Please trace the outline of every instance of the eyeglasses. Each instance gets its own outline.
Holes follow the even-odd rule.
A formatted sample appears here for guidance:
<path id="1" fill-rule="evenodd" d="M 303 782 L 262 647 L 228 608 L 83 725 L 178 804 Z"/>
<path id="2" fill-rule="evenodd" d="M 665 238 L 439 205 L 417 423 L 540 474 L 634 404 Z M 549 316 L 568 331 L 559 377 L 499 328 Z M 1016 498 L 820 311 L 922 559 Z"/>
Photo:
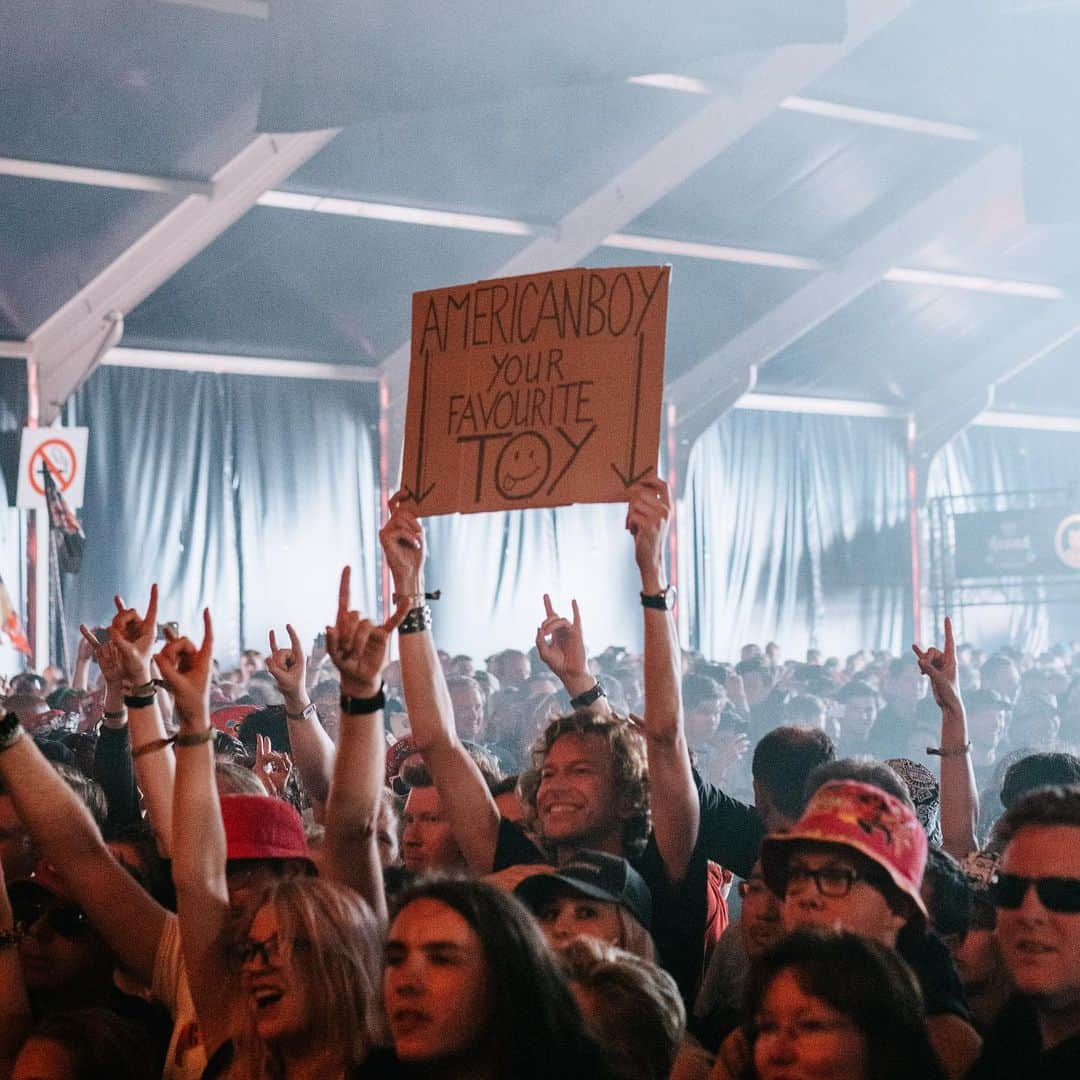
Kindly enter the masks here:
<path id="1" fill-rule="evenodd" d="M 281 943 L 277 933 L 261 941 L 250 939 L 240 943 L 235 948 L 236 958 L 240 964 L 248 964 L 258 958 L 260 965 L 276 964 L 280 960 L 281 952 Z M 292 941 L 293 950 L 305 948 L 309 944 L 306 940 L 297 938 Z"/>
<path id="2" fill-rule="evenodd" d="M 1022 905 L 1030 886 L 1035 886 L 1038 898 L 1046 909 L 1057 913 L 1074 914 L 1080 913 L 1080 878 L 1051 877 L 1031 878 L 1000 872 L 991 884 L 991 894 L 996 907 L 1014 910 Z"/>
<path id="3" fill-rule="evenodd" d="M 85 936 L 89 928 L 87 916 L 80 908 L 70 905 L 59 903 L 47 896 L 38 896 L 16 895 L 10 898 L 16 930 L 21 933 L 26 934 L 44 918 L 44 924 L 51 934 L 55 934 L 69 940 L 78 940 Z"/>
<path id="4" fill-rule="evenodd" d="M 855 883 L 860 880 L 860 875 L 852 868 L 827 866 L 816 870 L 797 864 L 788 866 L 786 874 L 785 892 L 790 892 L 794 886 L 802 886 L 813 881 L 819 894 L 825 897 L 839 899 L 847 897 Z"/>

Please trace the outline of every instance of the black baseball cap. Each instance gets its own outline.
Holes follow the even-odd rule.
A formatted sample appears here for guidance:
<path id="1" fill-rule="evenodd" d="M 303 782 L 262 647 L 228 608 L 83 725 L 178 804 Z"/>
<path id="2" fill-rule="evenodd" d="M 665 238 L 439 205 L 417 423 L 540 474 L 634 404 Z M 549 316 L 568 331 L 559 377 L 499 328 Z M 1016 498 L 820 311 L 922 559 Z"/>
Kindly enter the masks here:
<path id="1" fill-rule="evenodd" d="M 652 913 L 651 893 L 643 877 L 624 858 L 598 851 L 583 851 L 576 854 L 572 860 L 559 866 L 555 873 L 541 872 L 526 878 L 515 887 L 514 894 L 532 911 L 537 914 L 550 898 L 571 894 L 616 904 L 626 908 L 646 929 L 650 929 Z"/>

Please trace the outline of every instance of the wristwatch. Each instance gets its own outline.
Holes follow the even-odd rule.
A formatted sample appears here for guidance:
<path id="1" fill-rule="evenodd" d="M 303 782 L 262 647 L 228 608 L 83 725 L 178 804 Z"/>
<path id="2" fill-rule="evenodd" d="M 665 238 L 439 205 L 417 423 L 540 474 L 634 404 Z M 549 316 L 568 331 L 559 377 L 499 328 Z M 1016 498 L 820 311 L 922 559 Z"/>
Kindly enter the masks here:
<path id="1" fill-rule="evenodd" d="M 649 594 L 640 592 L 642 607 L 665 611 L 671 610 L 676 602 L 677 591 L 674 585 L 669 585 L 658 594 Z"/>

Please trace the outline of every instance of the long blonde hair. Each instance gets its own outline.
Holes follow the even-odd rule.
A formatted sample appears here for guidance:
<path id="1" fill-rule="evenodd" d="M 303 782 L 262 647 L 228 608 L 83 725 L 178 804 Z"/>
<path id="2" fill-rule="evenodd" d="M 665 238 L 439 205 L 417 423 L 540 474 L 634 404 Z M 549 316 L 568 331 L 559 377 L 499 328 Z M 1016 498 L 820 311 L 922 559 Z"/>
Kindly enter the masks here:
<path id="1" fill-rule="evenodd" d="M 293 980 L 306 980 L 312 1015 L 311 1043 L 340 1049 L 346 1070 L 364 1061 L 371 1050 L 387 1041 L 381 1004 L 382 934 L 377 919 L 365 901 L 351 889 L 315 877 L 301 877 L 276 883 L 263 902 L 274 909 L 278 922 L 282 962 Z M 259 1080 L 267 1076 L 283 1076 L 283 1065 L 275 1048 L 257 1036 L 253 1011 L 245 1009 L 242 1029 L 235 1040 L 236 1050 L 230 1076 L 241 1080 Z"/>

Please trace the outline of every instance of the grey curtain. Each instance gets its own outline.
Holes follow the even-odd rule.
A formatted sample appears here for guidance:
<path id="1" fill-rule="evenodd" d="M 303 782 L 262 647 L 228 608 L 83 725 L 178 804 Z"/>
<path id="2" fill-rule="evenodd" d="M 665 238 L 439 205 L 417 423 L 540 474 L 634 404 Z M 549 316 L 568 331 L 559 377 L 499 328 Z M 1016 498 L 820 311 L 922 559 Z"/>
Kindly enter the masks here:
<path id="1" fill-rule="evenodd" d="M 910 575 L 907 537 L 904 425 L 893 421 L 735 410 L 720 419 L 698 441 L 690 455 L 680 534 L 684 605 L 690 642 L 714 659 L 737 658 L 741 644 L 776 639 L 789 656 L 800 656 L 810 645 L 840 657 L 860 647 L 902 649 Z"/>
<path id="2" fill-rule="evenodd" d="M 1037 492 L 1052 489 L 1074 489 L 1074 500 L 1080 498 L 1080 437 L 1077 433 L 983 427 L 972 427 L 955 438 L 935 459 L 928 480 L 928 497 L 978 495 L 994 492 Z M 1080 605 L 1073 603 L 1045 603 L 1046 595 L 1038 585 L 1030 585 L 1024 590 L 1024 604 L 971 606 L 959 612 L 958 624 L 964 636 L 986 648 L 1011 643 L 1037 653 L 1055 642 L 1080 639 Z M 980 505 L 978 509 L 1010 509 L 1009 497 L 1002 493 L 991 505 Z"/>
<path id="3" fill-rule="evenodd" d="M 542 595 L 550 592 L 555 609 L 569 616 L 572 596 L 579 600 L 588 648 L 596 654 L 612 643 L 639 651 L 642 632 L 639 579 L 633 560 L 632 543 L 624 528 L 625 503 L 441 517 L 426 521 L 430 557 L 426 573 L 428 588 L 441 588 L 445 598 L 434 606 L 435 636 L 440 648 L 481 658 L 503 648 L 530 649 L 544 614 Z"/>
<path id="4" fill-rule="evenodd" d="M 64 580 L 70 629 L 82 621 L 94 626 L 111 616 L 114 591 L 141 607 L 154 580 L 161 588 L 160 619 L 177 619 L 184 630 L 199 633 L 201 607 L 209 606 L 215 618 L 216 654 L 229 663 L 244 646 L 265 650 L 267 629 L 292 621 L 307 642 L 334 616 L 339 569 L 347 561 L 353 566 L 354 603 L 367 612 L 375 610 L 376 586 L 375 542 L 378 491 L 373 433 L 377 404 L 374 386 L 363 384 L 106 368 L 99 368 L 68 404 L 68 422 L 90 427 L 86 499 L 81 516 L 88 540 L 82 573 Z"/>

